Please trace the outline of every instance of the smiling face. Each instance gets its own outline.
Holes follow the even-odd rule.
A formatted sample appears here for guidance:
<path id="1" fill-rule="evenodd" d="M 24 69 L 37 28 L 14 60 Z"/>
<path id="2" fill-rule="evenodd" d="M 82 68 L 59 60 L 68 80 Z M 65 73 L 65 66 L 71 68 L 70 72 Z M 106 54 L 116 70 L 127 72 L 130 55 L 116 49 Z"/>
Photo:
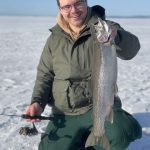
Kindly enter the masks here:
<path id="1" fill-rule="evenodd" d="M 87 4 L 86 0 L 59 0 L 59 6 L 60 12 L 65 20 L 66 21 L 72 26 L 77 27 L 83 26 L 82 25 L 85 20 L 87 13 Z"/>

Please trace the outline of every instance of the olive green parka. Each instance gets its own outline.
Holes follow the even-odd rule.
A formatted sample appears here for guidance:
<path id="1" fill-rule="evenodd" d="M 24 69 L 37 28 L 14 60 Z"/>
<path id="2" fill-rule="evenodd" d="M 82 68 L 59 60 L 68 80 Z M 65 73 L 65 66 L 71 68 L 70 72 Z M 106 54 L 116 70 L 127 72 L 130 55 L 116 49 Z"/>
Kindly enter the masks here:
<path id="1" fill-rule="evenodd" d="M 36 80 L 33 92 L 32 99 L 32 103 L 39 102 L 44 109 L 46 104 L 50 104 L 54 113 L 61 113 L 68 114 L 72 115 L 81 114 L 92 108 L 92 93 L 91 84 L 92 58 L 95 45 L 91 32 L 91 24 L 97 24 L 99 17 L 105 20 L 105 10 L 100 6 L 94 6 L 90 8 L 91 10 L 91 16 L 87 24 L 87 25 L 76 40 L 73 40 L 69 34 L 67 33 L 57 24 L 52 28 L 50 29 L 51 33 L 46 43 L 39 62 Z M 117 56 L 122 59 L 127 60 L 131 59 L 136 55 L 140 48 L 140 44 L 138 38 L 134 35 L 129 32 L 125 31 L 120 25 L 112 21 L 106 20 L 107 23 L 112 27 L 117 29 L 117 35 L 115 38 L 115 44 L 120 48 L 117 51 Z"/>

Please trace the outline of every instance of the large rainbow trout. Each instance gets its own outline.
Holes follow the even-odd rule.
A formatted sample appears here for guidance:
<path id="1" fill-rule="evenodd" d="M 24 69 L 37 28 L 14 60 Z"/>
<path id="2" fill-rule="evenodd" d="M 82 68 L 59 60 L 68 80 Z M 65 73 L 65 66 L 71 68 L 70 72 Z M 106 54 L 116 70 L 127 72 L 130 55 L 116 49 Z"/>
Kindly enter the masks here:
<path id="1" fill-rule="evenodd" d="M 100 144 L 101 146 L 107 150 L 109 150 L 109 142 L 105 134 L 105 130 L 104 125 L 105 121 L 108 120 L 112 123 L 113 123 L 113 113 L 112 106 L 113 108 L 114 99 L 117 77 L 117 62 L 116 51 L 115 46 L 112 39 L 111 38 L 111 30 L 105 21 L 99 19 L 99 21 L 97 25 L 93 25 L 93 28 L 97 38 L 98 42 L 98 47 L 94 49 L 92 75 L 93 96 L 93 128 L 86 142 L 86 143 L 85 147 L 92 146 Z"/>

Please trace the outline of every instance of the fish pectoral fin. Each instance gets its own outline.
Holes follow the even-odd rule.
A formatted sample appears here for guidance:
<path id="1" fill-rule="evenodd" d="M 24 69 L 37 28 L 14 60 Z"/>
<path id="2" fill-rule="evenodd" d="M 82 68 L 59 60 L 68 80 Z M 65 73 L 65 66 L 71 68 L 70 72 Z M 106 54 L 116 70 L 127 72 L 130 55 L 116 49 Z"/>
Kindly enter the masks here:
<path id="1" fill-rule="evenodd" d="M 122 50 L 118 45 L 114 44 L 114 46 L 117 50 L 121 51 Z"/>
<path id="2" fill-rule="evenodd" d="M 109 114 L 106 118 L 107 121 L 111 122 L 111 125 L 113 123 L 114 113 L 112 108 Z"/>
<path id="3" fill-rule="evenodd" d="M 101 137 L 95 137 L 93 133 L 94 132 L 91 132 L 87 139 L 85 144 L 85 148 L 88 147 L 92 146 L 99 145 L 105 149 L 106 150 L 110 150 L 110 144 L 108 139 L 105 134 Z"/>

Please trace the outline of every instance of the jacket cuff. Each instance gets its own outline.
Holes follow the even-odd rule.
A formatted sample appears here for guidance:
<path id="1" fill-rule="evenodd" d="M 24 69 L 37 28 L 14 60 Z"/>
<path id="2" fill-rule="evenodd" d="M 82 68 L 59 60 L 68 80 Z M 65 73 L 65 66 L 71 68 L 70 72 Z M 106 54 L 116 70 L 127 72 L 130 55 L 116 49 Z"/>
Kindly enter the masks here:
<path id="1" fill-rule="evenodd" d="M 43 104 L 41 101 L 37 100 L 32 100 L 30 105 L 32 105 L 34 103 L 38 103 L 43 110 L 44 111 L 46 104 Z"/>

